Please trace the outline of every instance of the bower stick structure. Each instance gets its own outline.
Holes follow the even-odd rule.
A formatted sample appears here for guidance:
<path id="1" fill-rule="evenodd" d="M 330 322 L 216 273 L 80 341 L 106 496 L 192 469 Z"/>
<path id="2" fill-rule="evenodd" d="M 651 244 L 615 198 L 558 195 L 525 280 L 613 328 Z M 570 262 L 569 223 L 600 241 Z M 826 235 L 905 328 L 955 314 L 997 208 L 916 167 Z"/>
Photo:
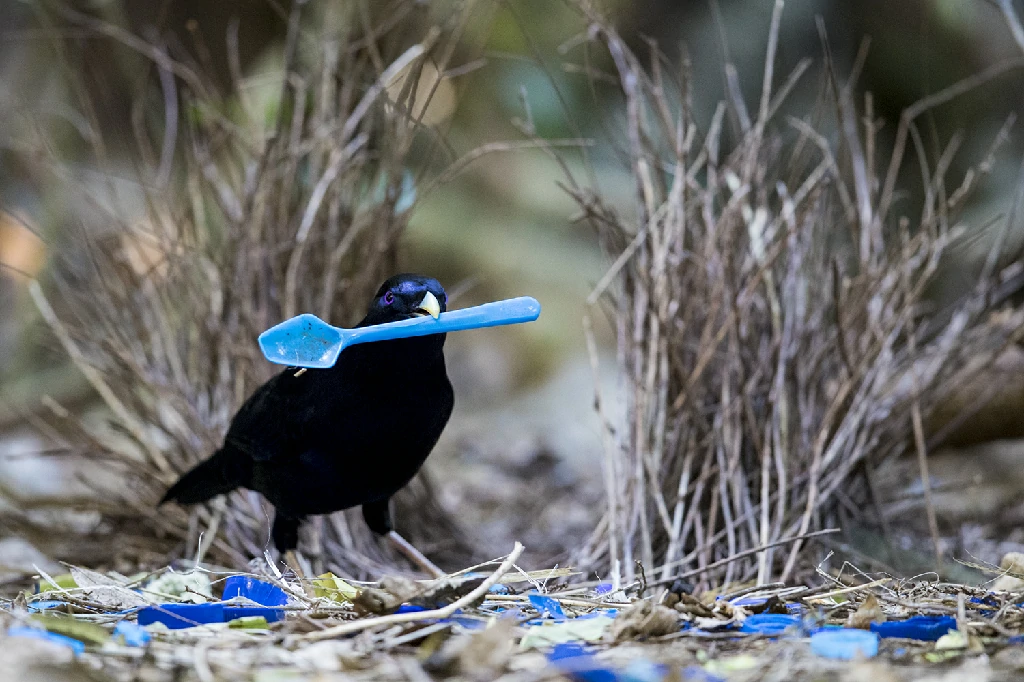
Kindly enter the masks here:
<path id="1" fill-rule="evenodd" d="M 858 96 L 854 76 L 845 81 L 834 71 L 826 35 L 821 31 L 820 96 L 805 112 L 786 99 L 812 71 L 810 60 L 781 75 L 775 69 L 783 0 L 774 3 L 760 97 L 750 109 L 739 93 L 735 69 L 725 65 L 726 96 L 706 125 L 697 122 L 687 62 L 674 64 L 654 46 L 638 55 L 588 3 L 580 3 L 590 36 L 566 55 L 572 73 L 589 74 L 592 92 L 618 91 L 624 107 L 608 124 L 610 141 L 633 183 L 631 205 L 624 210 L 582 179 L 567 174 L 564 185 L 603 244 L 612 266 L 592 292 L 590 317 L 607 317 L 613 325 L 626 402 L 620 411 L 598 394 L 604 424 L 607 507 L 602 522 L 576 557 L 578 566 L 633 581 L 641 564 L 649 578 L 663 582 L 683 573 L 706 585 L 752 580 L 762 584 L 792 579 L 796 570 L 814 567 L 813 540 L 799 540 L 809 532 L 842 525 L 842 515 L 868 525 L 882 521 L 872 501 L 871 471 L 883 459 L 907 452 L 925 458 L 934 444 L 921 428 L 949 390 L 987 367 L 1023 334 L 1024 312 L 1007 298 L 1022 285 L 1021 263 L 1004 263 L 995 252 L 974 287 L 940 310 L 925 296 L 945 254 L 964 237 L 988 226 L 963 223 L 961 211 L 991 166 L 1007 127 L 993 138 L 990 153 L 962 177 L 948 177 L 956 138 L 935 157 L 921 145 L 917 122 L 928 111 L 1017 67 L 1013 59 L 919 101 L 899 119 L 892 158 L 880 158 L 879 127 L 869 94 Z M 910 155 L 923 174 L 922 204 L 896 203 Z"/>

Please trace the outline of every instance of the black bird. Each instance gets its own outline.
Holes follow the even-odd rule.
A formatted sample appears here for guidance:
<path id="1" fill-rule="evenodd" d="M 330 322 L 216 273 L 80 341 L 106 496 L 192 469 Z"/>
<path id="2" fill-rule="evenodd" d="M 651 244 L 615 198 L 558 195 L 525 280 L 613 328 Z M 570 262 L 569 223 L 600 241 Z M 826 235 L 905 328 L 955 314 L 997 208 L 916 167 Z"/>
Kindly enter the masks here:
<path id="1" fill-rule="evenodd" d="M 297 547 L 299 524 L 309 515 L 326 514 L 361 505 L 364 519 L 374 534 L 387 535 L 413 560 L 434 573 L 438 570 L 393 531 L 388 500 L 414 477 L 436 443 L 451 415 L 455 396 L 446 372 L 443 350 L 445 334 L 353 345 L 342 352 L 333 368 L 321 369 L 287 368 L 257 389 L 234 416 L 221 448 L 178 480 L 160 501 L 195 505 L 242 486 L 259 492 L 276 508 L 271 537 L 282 556 Z M 437 318 L 446 308 L 447 294 L 435 278 L 403 273 L 387 280 L 378 290 L 360 327 L 427 315 Z"/>

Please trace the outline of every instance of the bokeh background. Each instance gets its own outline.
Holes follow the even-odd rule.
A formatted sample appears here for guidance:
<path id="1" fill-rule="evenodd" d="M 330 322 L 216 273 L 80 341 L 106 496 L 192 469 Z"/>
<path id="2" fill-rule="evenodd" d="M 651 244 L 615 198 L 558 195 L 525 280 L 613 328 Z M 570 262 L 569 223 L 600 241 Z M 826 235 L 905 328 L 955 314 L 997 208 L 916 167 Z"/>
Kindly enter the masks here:
<path id="1" fill-rule="evenodd" d="M 462 305 L 527 294 L 541 299 L 545 312 L 537 325 L 454 335 L 448 342 L 449 369 L 457 394 L 456 414 L 428 466 L 444 504 L 498 548 L 516 536 L 533 551 L 553 556 L 582 539 L 595 524 L 602 502 L 600 423 L 593 408 L 595 381 L 614 405 L 617 387 L 612 329 L 597 316 L 600 363 L 592 369 L 581 324 L 588 294 L 610 264 L 587 225 L 574 221 L 575 205 L 558 184 L 564 173 L 544 150 L 522 149 L 483 156 L 418 202 L 399 247 L 400 268 L 437 276 Z M 48 13 L 35 3 L 0 0 L 0 259 L 7 267 L 0 269 L 0 504 L 17 507 L 88 494 L 73 467 L 60 458 L 40 458 L 48 444 L 38 416 L 50 399 L 69 409 L 104 416 L 96 395 L 54 342 L 27 294 L 28 279 L 44 272 L 70 244 L 61 230 L 75 212 L 89 210 L 36 174 L 26 155 L 29 139 L 54 145 L 78 178 L 90 178 L 90 156 L 69 68 L 81 68 L 115 158 L 129 179 L 133 161 L 125 143 L 144 64 L 126 48 L 73 27 L 56 28 L 88 58 L 70 66 L 61 59 Z M 522 139 L 524 121 L 543 139 L 594 139 L 590 154 L 604 196 L 629 200 L 630 180 L 615 153 L 614 124 L 622 102 L 616 91 L 591 91 L 586 79 L 562 66 L 585 26 L 572 6 L 548 0 L 479 1 L 463 34 L 455 62 L 473 66 L 437 90 L 426 117 L 444 131 L 450 155 L 458 156 L 489 142 Z M 875 115 L 886 122 L 879 139 L 889 145 L 900 112 L 922 97 L 1022 53 L 996 4 L 979 0 L 862 0 L 789 0 L 783 17 L 777 72 L 787 73 L 807 57 L 818 70 L 823 62 L 819 20 L 828 37 L 837 74 L 858 73 L 857 90 L 872 93 Z M 1024 440 L 1024 384 L 1022 380 L 956 431 L 949 447 L 933 456 L 932 475 L 942 533 L 948 552 L 997 562 L 1004 551 L 1024 545 Z M 602 4 L 638 53 L 653 38 L 670 58 L 690 60 L 696 117 L 708 121 L 728 88 L 721 64 L 735 63 L 738 89 L 751 107 L 759 95 L 772 3 L 744 0 L 645 0 Z M 274 2 L 102 1 L 71 4 L 75 12 L 102 19 L 134 35 L 159 38 L 194 56 L 224 83 L 229 81 L 228 36 L 237 35 L 240 66 L 258 98 L 280 62 L 288 14 Z M 923 124 L 928 144 L 940 149 L 951 137 L 964 136 L 951 170 L 957 176 L 982 157 L 1007 121 L 1024 103 L 1024 69 L 1014 70 L 928 114 Z M 970 286 L 996 233 L 994 219 L 1013 214 L 1024 141 L 1015 125 L 968 212 L 977 226 L 943 267 L 931 294 L 938 304 Z M 898 520 L 898 547 L 882 547 L 873 531 L 847 532 L 849 548 L 908 571 L 931 564 L 918 539 L 926 530 L 916 464 L 896 462 L 885 481 L 887 503 Z M 54 559 L 0 526 L 0 574 Z M 787 105 L 804 110 L 820 94 L 821 78 L 805 78 Z M 901 181 L 909 205 L 920 188 L 920 170 L 911 160 Z M 1002 247 L 1005 259 L 1014 259 L 1022 241 L 1018 218 Z M 970 387 L 950 387 L 950 411 L 979 397 Z M 1024 376 L 1024 359 L 1013 349 L 997 370 Z"/>

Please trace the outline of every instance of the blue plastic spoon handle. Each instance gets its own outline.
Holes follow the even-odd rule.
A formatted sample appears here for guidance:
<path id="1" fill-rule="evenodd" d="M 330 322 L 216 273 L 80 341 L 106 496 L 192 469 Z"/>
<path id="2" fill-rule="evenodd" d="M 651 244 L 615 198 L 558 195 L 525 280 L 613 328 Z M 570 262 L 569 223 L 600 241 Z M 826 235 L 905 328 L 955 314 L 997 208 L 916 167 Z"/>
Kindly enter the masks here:
<path id="1" fill-rule="evenodd" d="M 428 316 L 420 317 L 372 326 L 340 330 L 344 337 L 343 347 L 354 344 L 475 329 L 534 321 L 538 318 L 541 310 L 539 302 L 531 297 L 519 297 L 443 313 L 436 320 Z"/>
<path id="2" fill-rule="evenodd" d="M 324 368 L 333 366 L 342 350 L 352 344 L 435 334 L 533 321 L 538 318 L 541 310 L 539 302 L 530 297 L 521 297 L 443 313 L 436 319 L 426 316 L 366 327 L 347 329 L 335 327 L 310 314 L 302 314 L 285 321 L 263 332 L 259 337 L 259 345 L 264 355 L 269 361 L 279 364 L 311 368 Z"/>

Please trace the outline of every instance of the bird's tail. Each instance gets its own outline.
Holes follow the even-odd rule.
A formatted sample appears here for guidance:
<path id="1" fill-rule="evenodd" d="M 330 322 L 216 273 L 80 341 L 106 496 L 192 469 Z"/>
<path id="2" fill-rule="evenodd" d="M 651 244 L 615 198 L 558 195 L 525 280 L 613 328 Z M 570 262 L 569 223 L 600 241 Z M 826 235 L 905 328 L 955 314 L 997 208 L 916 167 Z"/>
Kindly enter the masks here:
<path id="1" fill-rule="evenodd" d="M 209 458 L 182 475 L 178 481 L 168 489 L 159 504 L 173 501 L 186 505 L 204 502 L 246 484 L 244 455 L 226 446 L 217 451 Z"/>

